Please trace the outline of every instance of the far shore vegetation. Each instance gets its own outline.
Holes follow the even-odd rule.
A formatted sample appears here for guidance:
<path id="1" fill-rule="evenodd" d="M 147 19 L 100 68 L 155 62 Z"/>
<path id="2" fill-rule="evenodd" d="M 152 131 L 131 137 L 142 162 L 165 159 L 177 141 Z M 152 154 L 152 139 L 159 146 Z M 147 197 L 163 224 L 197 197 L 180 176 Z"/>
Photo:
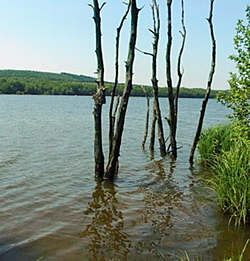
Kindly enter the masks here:
<path id="1" fill-rule="evenodd" d="M 55 73 L 31 71 L 19 70 L 0 70 L 0 94 L 20 94 L 43 95 L 93 95 L 96 91 L 96 83 L 94 78 L 82 75 L 78 75 L 67 73 Z M 179 97 L 184 98 L 203 98 L 206 90 L 201 88 L 186 88 L 182 87 L 180 90 Z M 139 85 L 134 85 L 131 96 L 144 97 L 146 92 L 149 96 L 153 96 L 153 90 L 151 86 Z M 168 89 L 162 86 L 159 90 L 159 97 L 168 97 Z M 104 84 L 106 85 L 106 95 L 110 96 L 113 88 L 113 83 L 108 82 Z M 122 95 L 124 86 L 123 84 L 119 84 L 117 90 L 117 95 Z M 215 98 L 219 91 L 213 90 L 211 93 L 210 98 Z M 174 87 L 174 93 L 176 90 Z"/>

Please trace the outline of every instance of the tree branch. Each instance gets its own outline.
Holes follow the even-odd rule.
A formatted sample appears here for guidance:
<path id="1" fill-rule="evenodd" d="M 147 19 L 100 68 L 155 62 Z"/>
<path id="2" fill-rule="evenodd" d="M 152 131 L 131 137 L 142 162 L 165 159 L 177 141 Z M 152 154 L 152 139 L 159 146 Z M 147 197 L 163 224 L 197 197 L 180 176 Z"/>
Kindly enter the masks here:
<path id="1" fill-rule="evenodd" d="M 181 0 L 182 13 L 181 18 L 182 28 L 183 32 L 181 31 L 179 31 L 183 39 L 182 40 L 182 44 L 180 49 L 178 58 L 177 67 L 178 80 L 176 89 L 175 102 L 175 112 L 176 116 L 175 119 L 176 123 L 175 124 L 177 129 L 178 113 L 178 106 L 179 92 L 181 84 L 184 71 L 185 70 L 181 71 L 181 67 L 182 57 L 185 45 L 186 39 L 186 34 L 185 19 L 184 0 Z"/>
<path id="2" fill-rule="evenodd" d="M 105 2 L 101 5 L 100 10 L 101 11 L 106 4 L 106 2 Z"/>
<path id="3" fill-rule="evenodd" d="M 120 38 L 121 30 L 129 12 L 131 5 L 131 0 L 130 0 L 127 6 L 126 12 L 125 13 L 122 18 L 120 23 L 117 29 L 116 44 L 115 66 L 115 79 L 114 84 L 111 95 L 111 99 L 109 113 L 109 154 L 111 153 L 113 141 L 114 132 L 115 120 L 112 115 L 113 111 L 114 102 L 114 98 L 116 93 L 117 85 L 118 87 L 119 69 L 119 56 Z"/>
<path id="4" fill-rule="evenodd" d="M 148 55 L 153 56 L 153 54 L 151 53 L 146 52 L 141 50 L 137 48 L 135 48 L 136 50 L 145 55 Z"/>

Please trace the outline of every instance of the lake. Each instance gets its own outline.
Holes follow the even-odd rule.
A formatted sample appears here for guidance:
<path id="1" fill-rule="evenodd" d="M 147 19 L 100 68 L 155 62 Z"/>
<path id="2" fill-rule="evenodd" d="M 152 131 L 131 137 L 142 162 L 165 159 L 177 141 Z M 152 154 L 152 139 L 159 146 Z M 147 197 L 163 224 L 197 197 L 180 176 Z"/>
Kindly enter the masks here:
<path id="1" fill-rule="evenodd" d="M 180 99 L 178 131 L 178 146 L 183 146 L 178 152 L 178 159 L 175 163 L 167 157 L 163 159 L 159 156 L 158 143 L 153 157 L 148 150 L 142 151 L 141 144 L 144 133 L 146 110 L 146 100 L 142 98 L 130 98 L 121 150 L 119 177 L 113 183 L 109 182 L 97 183 L 94 178 L 93 141 L 93 102 L 91 97 L 65 96 L 16 96 L 0 95 L 0 261 L 71 260 L 75 261 L 132 260 L 176 260 L 187 251 L 191 257 L 199 257 L 203 260 L 219 260 L 240 253 L 246 241 L 250 236 L 249 230 L 228 225 L 229 218 L 222 214 L 216 203 L 215 195 L 207 186 L 203 179 L 210 173 L 197 165 L 193 169 L 189 168 L 188 157 L 196 127 L 202 99 Z M 225 116 L 229 111 L 215 100 L 209 100 L 204 126 L 210 126 L 226 121 Z M 108 151 L 108 105 L 105 105 L 103 118 L 104 126 L 104 151 Z M 160 98 L 163 114 L 167 116 L 168 104 L 167 98 Z M 245 253 L 250 257 L 250 246 Z M 164 125 L 167 132 L 166 121 Z"/>

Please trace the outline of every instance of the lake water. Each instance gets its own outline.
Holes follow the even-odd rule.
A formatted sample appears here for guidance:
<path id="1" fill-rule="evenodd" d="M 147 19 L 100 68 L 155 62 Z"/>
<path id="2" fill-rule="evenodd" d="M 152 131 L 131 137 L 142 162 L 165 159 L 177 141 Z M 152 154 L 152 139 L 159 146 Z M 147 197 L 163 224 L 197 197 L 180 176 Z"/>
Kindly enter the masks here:
<path id="1" fill-rule="evenodd" d="M 202 99 L 180 99 L 180 117 L 178 133 L 178 146 L 184 146 L 179 151 L 177 162 L 171 162 L 168 157 L 162 159 L 159 154 L 157 144 L 154 159 L 147 150 L 141 151 L 141 144 L 144 133 L 146 102 L 144 98 L 131 98 L 129 105 L 121 151 L 119 176 L 113 183 L 107 182 L 99 184 L 94 180 L 93 147 L 93 120 L 92 111 L 93 103 L 91 97 L 63 96 L 14 96 L 0 95 L 0 261 L 71 260 L 75 261 L 132 260 L 177 260 L 186 250 L 191 257 L 199 257 L 203 260 L 219 260 L 239 253 L 250 236 L 249 228 L 236 228 L 232 225 L 228 225 L 228 218 L 222 214 L 217 206 L 214 194 L 202 180 L 208 173 L 197 166 L 191 170 L 188 163 L 188 156 L 195 130 Z M 209 100 L 205 123 L 205 127 L 226 121 L 227 109 L 213 100 Z M 105 124 L 104 145 L 106 153 L 108 148 L 107 132 L 109 124 Z M 162 110 L 166 116 L 168 105 L 167 99 L 161 99 Z M 107 120 L 108 104 L 104 108 L 104 124 Z M 245 254 L 250 257 L 250 246 Z"/>

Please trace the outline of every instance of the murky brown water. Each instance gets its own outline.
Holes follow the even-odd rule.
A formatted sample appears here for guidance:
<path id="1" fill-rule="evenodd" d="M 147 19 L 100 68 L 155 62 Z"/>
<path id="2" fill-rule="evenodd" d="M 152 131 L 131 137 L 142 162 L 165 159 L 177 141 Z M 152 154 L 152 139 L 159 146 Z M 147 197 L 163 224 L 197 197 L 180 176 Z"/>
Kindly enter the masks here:
<path id="1" fill-rule="evenodd" d="M 73 260 L 89 260 L 93 261 L 110 260 L 177 260 L 186 250 L 192 258 L 199 257 L 203 260 L 221 260 L 225 257 L 236 255 L 241 251 L 250 234 L 250 227 L 237 229 L 232 225 L 228 225 L 228 218 L 221 213 L 216 204 L 215 196 L 203 181 L 207 171 L 197 168 L 190 170 L 188 163 L 188 154 L 194 130 L 193 122 L 198 113 L 201 100 L 195 99 L 181 99 L 179 133 L 179 145 L 182 145 L 177 162 L 171 162 L 168 158 L 162 159 L 156 151 L 154 156 L 140 150 L 141 141 L 143 136 L 145 100 L 140 98 L 131 98 L 121 156 L 119 177 L 113 182 L 96 183 L 93 176 L 92 117 L 92 97 L 18 96 L 1 96 L 0 98 L 0 257 L 0 261 Z M 226 109 L 212 100 L 209 105 L 206 121 L 206 126 L 223 121 L 226 113 Z M 250 260 L 250 246 L 247 247 L 245 260 Z M 167 107 L 167 101 L 163 99 L 161 105 Z M 108 145 L 106 140 L 105 145 L 106 151 Z"/>

